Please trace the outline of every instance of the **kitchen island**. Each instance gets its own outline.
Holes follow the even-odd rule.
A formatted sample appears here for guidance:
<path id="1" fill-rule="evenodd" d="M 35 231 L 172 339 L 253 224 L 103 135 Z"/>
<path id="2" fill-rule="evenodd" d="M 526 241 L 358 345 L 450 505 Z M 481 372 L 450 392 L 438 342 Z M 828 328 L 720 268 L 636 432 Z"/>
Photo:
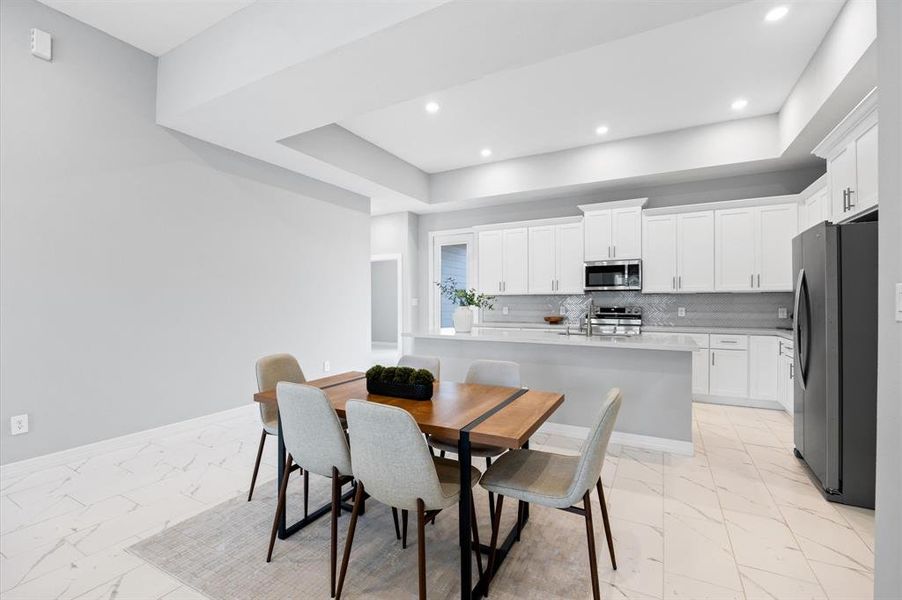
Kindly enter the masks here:
<path id="1" fill-rule="evenodd" d="M 645 333 L 630 337 L 569 335 L 553 330 L 511 330 L 488 327 L 476 328 L 470 333 L 458 334 L 450 330 L 436 330 L 404 335 L 404 353 L 436 356 L 441 359 L 441 378 L 463 381 L 469 364 L 476 359 L 508 360 L 520 363 L 523 386 L 539 389 L 556 389 L 565 392 L 566 400 L 543 428 L 544 432 L 584 438 L 608 390 L 613 387 L 620 387 L 624 399 L 611 442 L 683 454 L 692 454 L 692 353 L 698 346 L 691 337 Z"/>

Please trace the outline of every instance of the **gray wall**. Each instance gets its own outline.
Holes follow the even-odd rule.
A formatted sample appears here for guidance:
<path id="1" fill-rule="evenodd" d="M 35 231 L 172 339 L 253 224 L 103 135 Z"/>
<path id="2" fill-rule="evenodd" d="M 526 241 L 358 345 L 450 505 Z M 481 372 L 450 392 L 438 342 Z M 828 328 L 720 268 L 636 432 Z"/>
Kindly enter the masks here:
<path id="1" fill-rule="evenodd" d="M 397 260 L 381 260 L 372 262 L 371 275 L 371 305 L 372 341 L 398 343 L 398 275 Z"/>
<path id="2" fill-rule="evenodd" d="M 255 390 L 254 361 L 263 354 L 285 351 L 296 354 L 309 377 L 321 374 L 322 360 L 331 360 L 333 370 L 365 367 L 369 352 L 369 220 L 367 199 L 347 194 L 343 207 L 319 200 L 316 190 L 341 195 L 336 188 L 171 132 L 154 124 L 157 59 L 33 1 L 0 2 L 0 338 L 0 450 L 6 463 L 246 404 Z M 54 62 L 41 61 L 29 54 L 29 28 L 38 27 L 54 34 Z M 7 425 L 10 415 L 30 413 L 32 432 L 11 438 Z"/>
<path id="3" fill-rule="evenodd" d="M 662 207 L 799 193 L 825 172 L 824 165 L 797 169 L 654 186 L 616 188 L 588 196 L 565 197 L 496 206 L 477 209 L 421 215 L 419 221 L 419 255 L 425 258 L 428 254 L 428 232 L 514 221 L 582 215 L 577 205 L 583 204 L 641 197 L 648 197 L 648 208 Z M 418 327 L 426 326 L 429 287 L 428 282 L 428 261 L 424 259 L 419 265 L 418 288 L 424 301 L 420 303 Z"/>
<path id="4" fill-rule="evenodd" d="M 875 597 L 887 600 L 902 598 L 902 465 L 902 368 L 902 325 L 894 319 L 894 286 L 902 281 L 902 162 L 902 4 L 896 0 L 880 0 L 878 4 L 878 50 L 880 99 L 879 168 L 880 225 L 879 240 L 878 428 L 877 437 L 876 554 Z"/>

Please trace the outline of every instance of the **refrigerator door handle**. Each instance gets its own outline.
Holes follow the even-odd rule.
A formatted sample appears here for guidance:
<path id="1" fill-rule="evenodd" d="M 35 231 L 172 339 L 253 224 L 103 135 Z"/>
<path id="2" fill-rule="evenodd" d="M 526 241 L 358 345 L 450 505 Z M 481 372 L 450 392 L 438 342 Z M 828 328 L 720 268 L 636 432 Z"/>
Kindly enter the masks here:
<path id="1" fill-rule="evenodd" d="M 794 321 L 793 328 L 794 348 L 800 376 L 799 381 L 802 390 L 806 389 L 808 374 L 808 366 L 807 362 L 810 356 L 810 302 L 806 277 L 804 269 L 800 269 L 797 279 L 794 307 Z M 801 311 L 803 301 L 805 309 L 804 320 Z M 802 338 L 804 326 L 804 342 Z"/>

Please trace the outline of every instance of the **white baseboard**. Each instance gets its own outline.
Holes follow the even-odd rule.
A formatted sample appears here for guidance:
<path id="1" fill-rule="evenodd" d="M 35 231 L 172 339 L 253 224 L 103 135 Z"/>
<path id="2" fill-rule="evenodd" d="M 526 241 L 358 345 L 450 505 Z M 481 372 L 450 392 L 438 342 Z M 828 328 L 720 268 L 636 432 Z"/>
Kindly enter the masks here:
<path id="1" fill-rule="evenodd" d="M 680 455 L 690 456 L 694 455 L 694 442 L 614 431 L 609 442 L 625 446 Z M 550 422 L 545 422 L 537 432 L 552 435 L 558 435 L 575 439 L 585 440 L 589 433 L 589 428 Z"/>
<path id="2" fill-rule="evenodd" d="M 776 401 L 751 399 L 751 398 L 693 394 L 693 401 L 704 403 L 726 405 L 753 408 L 786 411 L 784 407 Z"/>
<path id="3" fill-rule="evenodd" d="M 0 465 L 0 478 L 11 478 L 31 473 L 35 471 L 63 465 L 149 441 L 157 438 L 164 437 L 233 418 L 246 411 L 258 411 L 256 405 L 248 404 L 242 406 L 150 429 L 140 431 L 24 460 Z"/>

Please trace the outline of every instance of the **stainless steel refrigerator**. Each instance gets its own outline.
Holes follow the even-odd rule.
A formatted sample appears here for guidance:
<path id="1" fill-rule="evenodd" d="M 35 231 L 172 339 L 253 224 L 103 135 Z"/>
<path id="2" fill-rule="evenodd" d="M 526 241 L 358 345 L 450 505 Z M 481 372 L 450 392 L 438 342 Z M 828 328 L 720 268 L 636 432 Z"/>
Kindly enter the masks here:
<path id="1" fill-rule="evenodd" d="M 806 462 L 827 500 L 870 508 L 874 507 L 876 436 L 877 324 L 877 222 L 836 225 L 821 223 L 793 238 L 793 268 L 796 275 L 794 317 L 795 356 L 794 423 L 795 454 Z"/>

